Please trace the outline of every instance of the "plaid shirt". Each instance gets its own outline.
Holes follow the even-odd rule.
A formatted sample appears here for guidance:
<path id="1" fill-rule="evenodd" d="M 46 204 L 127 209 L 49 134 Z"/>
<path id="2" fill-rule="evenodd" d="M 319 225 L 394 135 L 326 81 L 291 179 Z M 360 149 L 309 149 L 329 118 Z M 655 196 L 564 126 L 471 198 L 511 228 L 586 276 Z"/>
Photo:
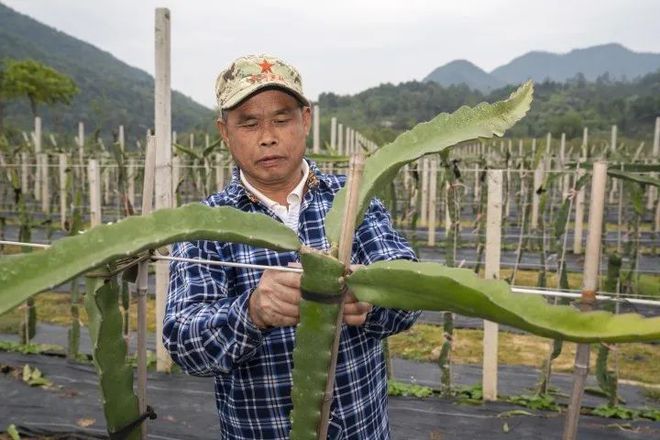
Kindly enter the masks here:
<path id="1" fill-rule="evenodd" d="M 292 358 L 296 327 L 288 327 L 259 330 L 249 318 L 248 301 L 262 274 L 261 270 L 223 267 L 174 262 L 171 265 L 170 286 L 163 330 L 163 341 L 175 362 L 190 374 L 215 377 L 216 400 L 220 424 L 220 439 L 288 439 L 290 429 Z M 342 326 L 341 339 L 328 439 L 388 439 L 387 384 L 381 338 L 410 328 L 419 313 L 374 307 L 363 326 Z M 415 259 L 414 253 L 402 237 L 393 230 L 389 214 L 378 200 L 374 198 L 354 238 L 352 263 L 366 265 L 380 260 Z M 346 181 L 344 176 L 324 175 L 310 162 L 311 179 L 301 207 L 298 235 L 302 243 L 318 249 L 330 249 L 324 231 L 324 220 L 336 193 Z M 300 258 L 296 252 L 278 252 L 241 244 L 205 241 L 174 244 L 173 256 L 283 266 Z M 256 200 L 242 185 L 235 168 L 230 184 L 221 192 L 211 196 L 204 202 L 210 206 L 232 206 L 243 211 L 264 213 L 277 219 L 275 214 Z"/>

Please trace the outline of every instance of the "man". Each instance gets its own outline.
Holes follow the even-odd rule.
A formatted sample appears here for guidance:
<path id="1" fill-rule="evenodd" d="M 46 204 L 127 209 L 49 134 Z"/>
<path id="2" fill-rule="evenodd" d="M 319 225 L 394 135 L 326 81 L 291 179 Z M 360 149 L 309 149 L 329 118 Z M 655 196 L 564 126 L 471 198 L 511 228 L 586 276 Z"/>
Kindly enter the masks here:
<path id="1" fill-rule="evenodd" d="M 174 360 L 189 374 L 215 376 L 216 398 L 222 439 L 287 439 L 290 431 L 292 355 L 301 299 L 300 274 L 280 271 L 231 268 L 176 262 L 171 265 L 170 289 L 164 324 L 164 342 Z M 324 234 L 324 218 L 345 178 L 322 174 L 313 162 L 304 159 L 305 143 L 311 124 L 311 106 L 303 94 L 301 77 L 295 68 L 272 56 L 246 56 L 238 59 L 219 75 L 216 84 L 216 95 L 220 112 L 217 122 L 218 129 L 237 166 L 228 186 L 204 201 L 210 206 L 232 206 L 243 211 L 263 213 L 281 221 L 295 231 L 306 246 L 328 251 L 330 245 Z M 345 307 L 328 439 L 389 439 L 386 374 L 380 339 L 410 327 L 419 314 L 370 306 L 351 297 Z M 415 255 L 407 244 L 392 228 L 390 217 L 380 202 L 374 198 L 354 236 L 352 264 L 369 264 L 379 260 L 414 259 Z M 276 252 L 240 244 L 199 241 L 174 245 L 173 256 L 218 260 L 284 267 L 299 260 L 295 252 Z"/>

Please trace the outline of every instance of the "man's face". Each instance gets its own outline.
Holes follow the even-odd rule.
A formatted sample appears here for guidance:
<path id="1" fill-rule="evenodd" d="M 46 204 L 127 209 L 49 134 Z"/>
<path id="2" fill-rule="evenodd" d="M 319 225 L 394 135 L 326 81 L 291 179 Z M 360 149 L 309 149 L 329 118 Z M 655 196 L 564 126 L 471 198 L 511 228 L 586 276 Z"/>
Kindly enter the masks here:
<path id="1" fill-rule="evenodd" d="M 260 190 L 269 189 L 292 189 L 299 182 L 302 159 L 305 149 L 305 140 L 310 128 L 311 112 L 309 107 L 301 107 L 298 101 L 290 95 L 277 89 L 270 89 L 254 95 L 226 114 L 226 119 L 218 119 L 218 128 L 235 161 L 251 183 Z"/>

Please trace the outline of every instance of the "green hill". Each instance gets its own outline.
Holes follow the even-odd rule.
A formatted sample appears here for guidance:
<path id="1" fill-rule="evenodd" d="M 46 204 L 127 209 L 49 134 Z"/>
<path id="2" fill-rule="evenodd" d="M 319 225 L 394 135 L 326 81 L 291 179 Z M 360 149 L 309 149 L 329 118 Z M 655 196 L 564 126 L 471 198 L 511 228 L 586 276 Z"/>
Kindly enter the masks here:
<path id="1" fill-rule="evenodd" d="M 465 84 L 477 90 L 484 92 L 488 92 L 503 86 L 506 84 L 484 71 L 480 68 L 467 60 L 456 60 L 437 68 L 424 78 L 424 82 L 433 81 L 441 85 L 452 85 Z"/>
<path id="2" fill-rule="evenodd" d="M 72 135 L 77 131 L 78 120 L 85 122 L 87 134 L 99 129 L 102 137 L 108 141 L 112 139 L 112 132 L 120 125 L 124 125 L 128 145 L 134 145 L 135 140 L 143 138 L 147 129 L 152 128 L 154 119 L 154 81 L 152 76 L 119 60 L 109 53 L 38 22 L 5 6 L 0 3 L 0 58 L 33 59 L 49 65 L 73 78 L 80 90 L 70 106 L 58 105 L 47 108 L 41 105 L 39 112 L 44 120 L 44 130 Z M 196 130 L 213 130 L 214 112 L 189 98 L 178 92 L 172 92 L 172 129 L 181 132 Z M 32 127 L 32 116 L 26 98 L 7 106 L 5 126 L 26 130 Z"/>
<path id="3" fill-rule="evenodd" d="M 660 70 L 631 82 L 614 81 L 604 76 L 593 82 L 587 81 L 581 74 L 563 83 L 546 81 L 535 84 L 534 102 L 528 115 L 508 133 L 517 136 L 544 136 L 549 130 L 557 135 L 564 131 L 569 138 L 581 136 L 583 126 L 588 126 L 592 137 L 599 134 L 605 137 L 612 124 L 617 124 L 621 135 L 631 138 L 647 140 L 647 145 L 651 144 L 656 116 L 660 116 Z M 342 96 L 331 93 L 320 94 L 319 103 L 322 110 L 322 137 L 329 139 L 329 118 L 337 115 L 339 123 L 349 121 L 351 126 L 379 144 L 390 142 L 401 132 L 410 128 L 419 122 L 429 120 L 440 112 L 452 112 L 462 105 L 474 105 L 482 101 L 493 101 L 505 98 L 515 87 L 509 86 L 495 90 L 488 95 L 470 88 L 466 84 L 444 87 L 432 81 L 426 82 L 411 81 L 396 85 L 384 84 L 351 96 Z"/>

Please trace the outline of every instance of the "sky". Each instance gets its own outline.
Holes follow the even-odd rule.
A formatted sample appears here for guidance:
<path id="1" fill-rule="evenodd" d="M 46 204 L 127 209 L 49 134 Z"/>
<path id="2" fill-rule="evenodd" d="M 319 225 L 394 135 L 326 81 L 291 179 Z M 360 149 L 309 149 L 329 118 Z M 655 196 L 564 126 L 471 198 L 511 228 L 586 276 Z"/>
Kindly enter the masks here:
<path id="1" fill-rule="evenodd" d="M 215 107 L 213 87 L 217 74 L 240 55 L 268 53 L 283 58 L 301 71 L 306 95 L 313 100 L 322 92 L 353 94 L 380 84 L 422 79 L 435 68 L 456 59 L 467 59 L 488 72 L 531 50 L 565 53 L 572 49 L 617 42 L 635 51 L 660 53 L 660 0 L 462 0 L 449 2 L 445 0 L 336 0 L 329 2 L 302 0 L 251 0 L 247 1 L 207 0 L 112 0 L 0 0 L 4 4 L 39 21 L 109 52 L 124 62 L 154 74 L 154 16 L 156 7 L 168 7 L 171 13 L 172 87 L 211 108 Z"/>

